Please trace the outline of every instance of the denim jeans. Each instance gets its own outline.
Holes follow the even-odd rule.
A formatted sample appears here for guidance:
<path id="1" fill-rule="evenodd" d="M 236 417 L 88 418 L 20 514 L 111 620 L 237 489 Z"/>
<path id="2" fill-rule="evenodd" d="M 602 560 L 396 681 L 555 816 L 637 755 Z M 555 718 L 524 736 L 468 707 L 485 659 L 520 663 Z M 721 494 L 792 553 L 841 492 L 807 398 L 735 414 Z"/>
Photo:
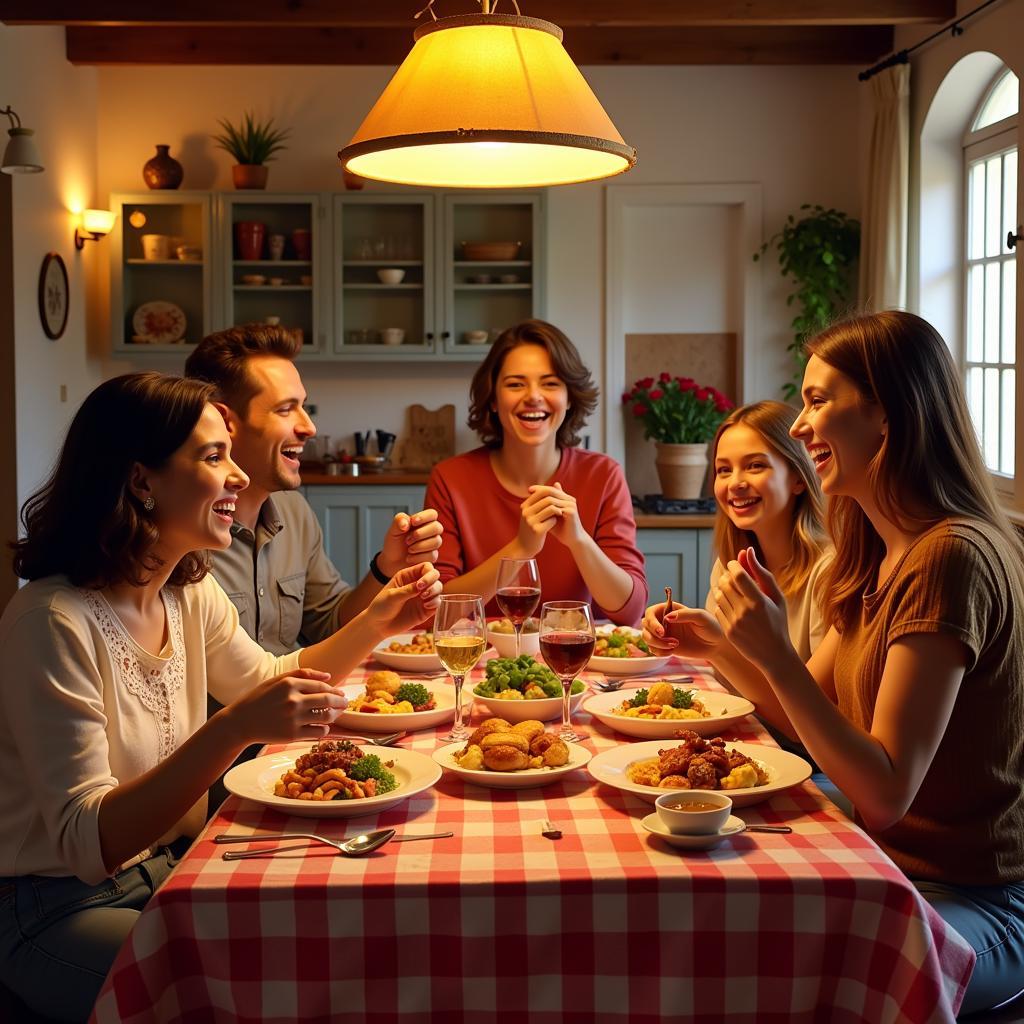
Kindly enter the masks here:
<path id="1" fill-rule="evenodd" d="M 914 885 L 934 910 L 974 948 L 977 960 L 960 1012 L 966 1014 L 995 1007 L 1019 994 L 1024 988 L 1024 882 L 988 887 L 954 886 L 934 882 L 915 880 Z"/>
<path id="2" fill-rule="evenodd" d="M 93 886 L 73 877 L 20 876 L 0 879 L 0 981 L 36 1013 L 61 1021 L 86 1021 L 117 953 L 151 895 L 165 879 L 187 845 L 180 840 L 141 863 Z"/>

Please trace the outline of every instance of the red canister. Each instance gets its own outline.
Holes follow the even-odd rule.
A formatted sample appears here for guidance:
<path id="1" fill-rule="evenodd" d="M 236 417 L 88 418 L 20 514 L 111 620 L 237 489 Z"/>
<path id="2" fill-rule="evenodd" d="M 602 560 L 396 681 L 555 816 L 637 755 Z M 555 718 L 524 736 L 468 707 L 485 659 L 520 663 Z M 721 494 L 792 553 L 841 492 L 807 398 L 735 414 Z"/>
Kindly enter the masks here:
<path id="1" fill-rule="evenodd" d="M 259 222 L 241 221 L 234 224 L 237 258 L 243 260 L 261 260 L 266 229 L 265 224 Z"/>

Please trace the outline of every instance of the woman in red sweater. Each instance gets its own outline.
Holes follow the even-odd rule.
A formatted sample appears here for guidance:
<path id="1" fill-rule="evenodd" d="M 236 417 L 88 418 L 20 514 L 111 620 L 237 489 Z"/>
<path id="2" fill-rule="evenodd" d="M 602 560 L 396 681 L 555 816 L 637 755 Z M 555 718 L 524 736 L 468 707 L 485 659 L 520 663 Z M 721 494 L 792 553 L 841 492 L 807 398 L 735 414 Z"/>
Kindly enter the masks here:
<path id="1" fill-rule="evenodd" d="M 484 446 L 435 465 L 427 487 L 426 506 L 437 510 L 444 530 L 437 566 L 446 592 L 471 592 L 486 598 L 489 614 L 500 614 L 493 601 L 500 558 L 537 558 L 544 600 L 592 600 L 614 623 L 635 624 L 641 616 L 648 596 L 643 557 L 637 548 L 631 498 L 621 468 L 611 457 L 579 448 L 579 431 L 596 405 L 598 390 L 572 342 L 557 328 L 537 319 L 511 327 L 500 335 L 472 379 L 469 424 L 480 436 Z"/>

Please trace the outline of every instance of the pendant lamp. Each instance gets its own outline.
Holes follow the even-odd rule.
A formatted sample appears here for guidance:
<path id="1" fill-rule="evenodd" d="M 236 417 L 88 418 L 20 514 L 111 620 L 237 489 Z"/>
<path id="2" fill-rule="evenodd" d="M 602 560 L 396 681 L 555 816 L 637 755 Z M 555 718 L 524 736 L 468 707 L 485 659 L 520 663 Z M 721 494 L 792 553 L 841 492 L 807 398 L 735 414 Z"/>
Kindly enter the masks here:
<path id="1" fill-rule="evenodd" d="M 437 19 L 414 32 L 414 46 L 339 157 L 344 169 L 361 177 L 388 182 L 435 187 L 504 188 L 551 186 L 600 179 L 628 171 L 636 163 L 636 150 L 626 144 L 564 48 L 561 28 L 549 22 L 524 16 L 491 14 L 489 0 L 483 0 L 483 13 Z"/>

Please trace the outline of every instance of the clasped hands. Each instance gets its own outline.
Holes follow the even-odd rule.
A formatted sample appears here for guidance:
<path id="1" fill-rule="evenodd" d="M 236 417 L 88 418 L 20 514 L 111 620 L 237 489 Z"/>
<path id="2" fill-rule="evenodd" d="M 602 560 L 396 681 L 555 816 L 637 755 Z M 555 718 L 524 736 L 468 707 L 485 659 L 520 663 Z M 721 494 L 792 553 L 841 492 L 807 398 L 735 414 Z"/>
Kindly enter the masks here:
<path id="1" fill-rule="evenodd" d="M 542 549 L 549 533 L 570 549 L 585 539 L 587 535 L 580 521 L 575 497 L 568 494 L 557 481 L 552 485 L 530 485 L 528 497 L 521 504 L 521 515 L 518 533 L 518 541 L 526 557 L 535 557 Z"/>

